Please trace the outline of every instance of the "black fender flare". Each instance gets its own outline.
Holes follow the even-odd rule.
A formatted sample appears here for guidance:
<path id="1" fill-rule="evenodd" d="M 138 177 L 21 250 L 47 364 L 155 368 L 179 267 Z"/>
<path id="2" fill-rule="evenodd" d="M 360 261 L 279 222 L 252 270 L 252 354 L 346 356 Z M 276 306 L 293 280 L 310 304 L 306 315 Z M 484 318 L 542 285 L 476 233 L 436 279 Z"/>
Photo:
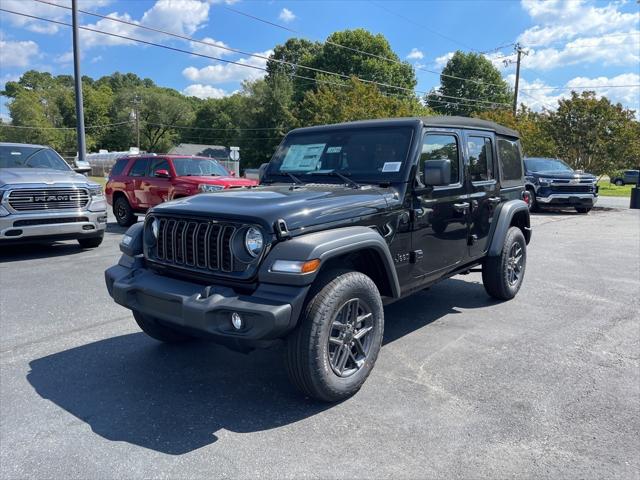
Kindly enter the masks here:
<path id="1" fill-rule="evenodd" d="M 361 226 L 353 226 L 334 229 L 302 235 L 276 244 L 271 250 L 262 264 L 258 273 L 260 282 L 293 285 L 309 285 L 314 281 L 319 271 L 328 260 L 349 253 L 365 249 L 371 249 L 376 254 L 389 283 L 393 298 L 400 298 L 400 287 L 394 263 L 387 244 L 381 235 L 369 227 Z M 270 269 L 276 260 L 288 260 L 303 261 L 321 259 L 321 267 L 314 272 L 306 274 L 297 274 L 274 272 Z"/>
<path id="2" fill-rule="evenodd" d="M 512 225 L 513 218 L 517 215 L 521 216 L 525 219 L 522 226 L 527 245 L 531 238 L 530 215 L 528 205 L 522 200 L 511 200 L 502 204 L 498 207 L 498 211 L 494 215 L 494 226 L 487 254 L 489 256 L 499 256 L 503 247 L 506 234 L 508 230 Z"/>

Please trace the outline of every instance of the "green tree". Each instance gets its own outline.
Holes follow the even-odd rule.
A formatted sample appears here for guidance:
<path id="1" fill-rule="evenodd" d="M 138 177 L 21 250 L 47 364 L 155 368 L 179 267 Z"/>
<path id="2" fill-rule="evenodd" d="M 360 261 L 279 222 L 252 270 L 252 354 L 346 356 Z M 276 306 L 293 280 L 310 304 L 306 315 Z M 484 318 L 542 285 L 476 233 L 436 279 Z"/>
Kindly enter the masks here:
<path id="1" fill-rule="evenodd" d="M 598 175 L 610 173 L 618 169 L 636 166 L 640 163 L 640 124 L 635 118 L 635 111 L 625 108 L 620 104 L 614 104 L 605 97 L 597 98 L 595 92 L 587 91 L 580 93 L 572 92 L 571 98 L 560 100 L 557 111 L 549 112 L 549 131 L 557 147 L 559 156 L 570 164 L 573 168 L 585 170 Z"/>
<path id="2" fill-rule="evenodd" d="M 503 107 L 512 102 L 513 96 L 512 90 L 504 80 L 499 72 L 487 58 L 482 55 L 471 52 L 467 53 L 456 51 L 443 70 L 440 79 L 440 87 L 425 96 L 426 103 L 435 111 L 442 114 L 451 115 L 472 116 L 501 106 Z"/>

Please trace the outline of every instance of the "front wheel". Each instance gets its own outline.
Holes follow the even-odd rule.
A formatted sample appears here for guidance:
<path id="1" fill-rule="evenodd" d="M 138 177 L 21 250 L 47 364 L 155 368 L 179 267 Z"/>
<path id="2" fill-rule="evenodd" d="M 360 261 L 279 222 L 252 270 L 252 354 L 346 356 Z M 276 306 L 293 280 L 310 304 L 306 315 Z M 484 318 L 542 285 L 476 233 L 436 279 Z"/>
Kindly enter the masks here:
<path id="1" fill-rule="evenodd" d="M 621 179 L 616 179 L 614 183 L 615 183 L 616 186 L 622 186 L 624 185 L 624 181 Z"/>
<path id="2" fill-rule="evenodd" d="M 493 257 L 487 257 L 484 262 L 482 270 L 482 274 L 483 284 L 488 294 L 493 297 L 500 300 L 509 300 L 515 297 L 519 290 L 522 284 L 525 272 L 526 264 L 526 242 L 522 231 L 516 227 L 510 227 L 506 234 L 503 247 L 500 255 Z"/>
<path id="3" fill-rule="evenodd" d="M 99 246 L 102 242 L 104 237 L 104 235 L 100 235 L 100 236 L 89 238 L 84 238 L 78 239 L 78 242 L 81 247 L 86 249 L 91 248 L 95 248 Z"/>
<path id="4" fill-rule="evenodd" d="M 345 273 L 337 272 L 334 279 L 318 289 L 308 303 L 296 329 L 287 340 L 287 368 L 290 379 L 304 394 L 322 401 L 333 402 L 347 398 L 359 390 L 372 370 L 381 347 L 384 325 L 384 312 L 379 292 L 374 282 L 367 276 L 359 272 L 350 271 Z"/>
<path id="5" fill-rule="evenodd" d="M 133 311 L 134 318 L 139 327 L 149 336 L 159 341 L 166 343 L 178 343 L 193 339 L 191 337 L 168 327 L 158 322 L 158 320 L 153 317 L 143 314 L 137 311 Z"/>
<path id="6" fill-rule="evenodd" d="M 577 213 L 584 214 L 586 214 L 590 212 L 591 211 L 591 207 L 577 207 L 575 208 L 577 212 Z"/>

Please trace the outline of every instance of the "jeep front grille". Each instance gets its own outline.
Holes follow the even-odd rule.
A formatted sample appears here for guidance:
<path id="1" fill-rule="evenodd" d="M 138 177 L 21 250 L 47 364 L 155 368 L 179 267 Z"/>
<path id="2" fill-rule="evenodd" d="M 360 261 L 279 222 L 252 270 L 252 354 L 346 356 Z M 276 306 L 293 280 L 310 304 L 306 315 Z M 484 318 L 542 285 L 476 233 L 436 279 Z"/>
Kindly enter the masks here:
<path id="1" fill-rule="evenodd" d="M 212 272 L 219 272 L 228 273 L 245 271 L 248 265 L 234 258 L 231 243 L 234 235 L 242 226 L 236 224 L 168 217 L 156 217 L 158 221 L 158 235 L 156 246 L 147 252 L 150 259 L 166 265 Z"/>
<path id="2" fill-rule="evenodd" d="M 83 209 L 89 202 L 89 194 L 86 189 L 68 188 L 39 188 L 37 189 L 21 189 L 11 191 L 8 197 L 9 206 L 14 210 L 19 212 L 26 211 L 61 210 L 72 209 Z"/>

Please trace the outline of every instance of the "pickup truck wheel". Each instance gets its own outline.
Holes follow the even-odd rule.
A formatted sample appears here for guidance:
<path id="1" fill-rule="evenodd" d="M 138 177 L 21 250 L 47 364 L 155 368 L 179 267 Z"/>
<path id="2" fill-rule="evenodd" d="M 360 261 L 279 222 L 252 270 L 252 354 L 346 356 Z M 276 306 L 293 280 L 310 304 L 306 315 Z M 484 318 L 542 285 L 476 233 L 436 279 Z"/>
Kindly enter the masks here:
<path id="1" fill-rule="evenodd" d="M 129 203 L 126 198 L 122 196 L 118 196 L 114 202 L 113 208 L 113 212 L 119 225 L 125 227 L 131 226 L 137 222 L 137 217 L 134 213 Z"/>
<path id="2" fill-rule="evenodd" d="M 95 248 L 99 246 L 102 242 L 104 237 L 104 235 L 99 235 L 101 236 L 90 238 L 84 238 L 78 239 L 78 242 L 82 249 L 83 248 Z"/>
<path id="3" fill-rule="evenodd" d="M 527 202 L 530 212 L 534 212 L 534 213 L 539 211 L 539 206 L 537 201 L 536 198 L 535 190 L 531 188 L 527 188 L 528 192 L 529 190 L 528 202 Z"/>
<path id="4" fill-rule="evenodd" d="M 134 318 L 139 327 L 149 336 L 159 341 L 167 343 L 178 343 L 193 339 L 190 336 L 183 334 L 160 323 L 154 318 L 136 311 L 133 311 Z"/>
<path id="5" fill-rule="evenodd" d="M 590 212 L 591 210 L 591 208 L 589 207 L 577 207 L 575 208 L 577 212 L 577 213 L 586 214 Z"/>
<path id="6" fill-rule="evenodd" d="M 333 402 L 347 398 L 358 391 L 372 370 L 381 347 L 384 323 L 384 312 L 379 292 L 374 282 L 367 276 L 359 272 L 332 272 L 332 280 L 317 288 L 300 319 L 297 327 L 287 340 L 287 367 L 290 379 L 304 394 L 322 401 Z"/>
<path id="7" fill-rule="evenodd" d="M 510 227 L 507 232 L 502 250 L 499 256 L 491 257 L 487 257 L 484 262 L 482 270 L 482 278 L 485 289 L 489 295 L 497 299 L 504 300 L 509 300 L 515 297 L 519 290 L 522 284 L 525 272 L 526 264 L 526 242 L 522 231 L 516 227 Z"/>

